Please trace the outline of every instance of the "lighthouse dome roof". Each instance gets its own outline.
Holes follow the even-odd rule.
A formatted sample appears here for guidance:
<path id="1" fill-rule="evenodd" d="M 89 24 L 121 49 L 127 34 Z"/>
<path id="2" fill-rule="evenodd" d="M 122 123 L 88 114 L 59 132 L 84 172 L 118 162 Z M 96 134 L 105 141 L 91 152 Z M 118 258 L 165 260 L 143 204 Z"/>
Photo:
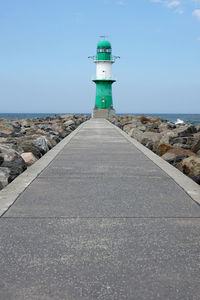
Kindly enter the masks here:
<path id="1" fill-rule="evenodd" d="M 102 48 L 111 49 L 111 45 L 109 41 L 105 40 L 101 40 L 97 45 L 97 48 Z"/>

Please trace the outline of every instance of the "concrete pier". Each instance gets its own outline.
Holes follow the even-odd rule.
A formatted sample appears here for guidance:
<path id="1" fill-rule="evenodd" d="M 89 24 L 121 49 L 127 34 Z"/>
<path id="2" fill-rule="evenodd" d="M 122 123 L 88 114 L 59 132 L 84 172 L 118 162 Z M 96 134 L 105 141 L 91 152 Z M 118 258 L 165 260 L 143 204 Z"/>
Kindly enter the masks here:
<path id="1" fill-rule="evenodd" d="M 152 159 L 149 150 L 132 143 L 126 134 L 104 119 L 92 119 L 83 124 L 70 136 L 65 139 L 0 193 L 0 211 L 2 215 L 0 219 L 0 299 L 56 300 L 103 299 L 146 299 L 150 300 L 161 299 L 200 299 L 199 251 L 200 241 L 200 207 L 198 203 L 200 195 L 199 186 L 177 171 L 167 167 L 167 163 Z"/>

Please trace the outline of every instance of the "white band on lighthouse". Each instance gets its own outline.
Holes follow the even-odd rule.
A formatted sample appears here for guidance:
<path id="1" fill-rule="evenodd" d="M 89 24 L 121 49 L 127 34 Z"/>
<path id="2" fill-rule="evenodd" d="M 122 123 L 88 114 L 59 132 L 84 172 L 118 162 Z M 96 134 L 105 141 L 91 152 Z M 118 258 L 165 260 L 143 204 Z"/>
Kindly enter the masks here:
<path id="1" fill-rule="evenodd" d="M 95 61 L 96 65 L 96 79 L 112 79 L 112 65 L 113 61 Z"/>

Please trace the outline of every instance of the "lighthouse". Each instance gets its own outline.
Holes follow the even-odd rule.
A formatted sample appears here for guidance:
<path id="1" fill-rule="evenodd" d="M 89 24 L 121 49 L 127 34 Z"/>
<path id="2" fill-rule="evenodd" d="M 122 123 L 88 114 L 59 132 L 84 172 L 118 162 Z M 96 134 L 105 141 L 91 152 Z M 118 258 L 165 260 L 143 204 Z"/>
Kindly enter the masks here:
<path id="1" fill-rule="evenodd" d="M 104 118 L 108 119 L 108 118 L 116 113 L 113 107 L 112 92 L 112 84 L 116 81 L 112 75 L 112 65 L 119 56 L 112 56 L 112 48 L 110 42 L 104 39 L 97 44 L 97 51 L 96 56 L 88 57 L 93 59 L 93 61 L 96 65 L 96 75 L 93 81 L 96 85 L 96 91 L 95 106 L 93 110 L 92 117 L 95 118 Z"/>

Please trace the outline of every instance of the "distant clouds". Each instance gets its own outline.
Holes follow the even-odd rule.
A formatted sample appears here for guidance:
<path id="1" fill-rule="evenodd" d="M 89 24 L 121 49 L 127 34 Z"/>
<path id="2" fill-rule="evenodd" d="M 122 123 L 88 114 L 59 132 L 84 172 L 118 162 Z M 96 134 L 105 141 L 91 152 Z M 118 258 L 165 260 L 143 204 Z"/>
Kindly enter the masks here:
<path id="1" fill-rule="evenodd" d="M 198 21 L 200 21 L 200 9 L 195 9 L 193 12 L 193 16 L 197 18 Z"/>
<path id="2" fill-rule="evenodd" d="M 167 8 L 174 9 L 174 12 L 179 14 L 183 14 L 184 12 L 185 1 L 179 0 L 149 0 L 153 3 L 160 3 L 167 7 Z M 200 21 L 200 7 L 199 8 L 195 8 L 192 13 L 193 16 L 196 17 L 197 20 Z M 189 0 L 190 3 L 193 3 L 194 7 L 196 6 L 200 6 L 200 5 L 200 0 Z"/>
<path id="3" fill-rule="evenodd" d="M 160 3 L 167 7 L 167 8 L 172 9 L 173 9 L 175 13 L 182 14 L 184 13 L 184 10 L 182 6 L 182 1 L 180 0 L 151 0 L 151 2 L 156 3 Z M 194 1 L 198 1 L 200 0 L 196 0 Z"/>
<path id="4" fill-rule="evenodd" d="M 120 0 L 116 2 L 116 4 L 122 6 L 126 5 L 126 2 L 124 0 Z"/>
<path id="5" fill-rule="evenodd" d="M 184 10 L 180 8 L 179 8 L 175 10 L 175 13 L 180 14 L 180 15 L 184 13 Z"/>
<path id="6" fill-rule="evenodd" d="M 184 13 L 184 9 L 186 8 L 186 4 L 189 4 L 193 6 L 193 11 L 191 11 L 192 16 L 196 18 L 199 22 L 200 20 L 200 0 L 188 0 L 188 2 L 186 2 L 182 0 L 149 0 L 153 3 L 158 3 L 162 4 L 166 7 L 173 10 L 173 12 L 174 12 L 180 15 Z M 200 36 L 196 38 L 198 39 L 196 40 L 200 40 Z"/>
<path id="7" fill-rule="evenodd" d="M 169 1 L 165 0 L 151 0 L 151 2 L 156 3 L 162 3 L 166 5 L 166 6 L 170 8 L 172 7 L 176 7 L 180 5 L 181 3 L 181 1 L 177 0 L 173 0 Z M 200 0 L 195 0 L 198 1 Z"/>
<path id="8" fill-rule="evenodd" d="M 167 7 L 172 8 L 179 6 L 181 3 L 180 1 L 174 0 L 175 1 L 171 1 L 166 3 Z"/>
<path id="9" fill-rule="evenodd" d="M 193 10 L 192 16 L 193 15 L 199 22 L 200 20 L 200 0 L 192 0 L 197 8 Z M 200 37 L 198 37 L 197 40 L 200 40 Z"/>
<path id="10" fill-rule="evenodd" d="M 104 3 L 107 4 L 112 4 L 120 6 L 124 6 L 128 3 L 124 0 L 116 0 L 118 1 L 114 0 L 104 0 Z"/>

